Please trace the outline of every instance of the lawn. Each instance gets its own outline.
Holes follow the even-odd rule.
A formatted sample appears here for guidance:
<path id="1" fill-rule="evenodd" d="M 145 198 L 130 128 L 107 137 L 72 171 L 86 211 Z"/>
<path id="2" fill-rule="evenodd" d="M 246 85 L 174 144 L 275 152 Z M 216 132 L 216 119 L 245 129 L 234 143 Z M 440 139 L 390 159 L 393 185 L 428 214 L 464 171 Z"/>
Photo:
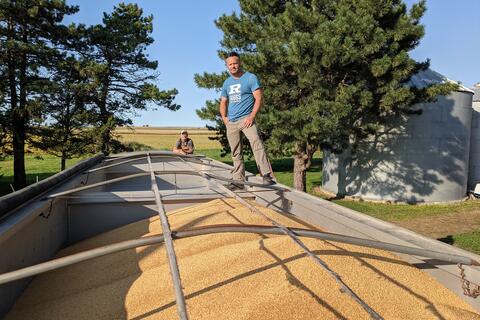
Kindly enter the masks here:
<path id="1" fill-rule="evenodd" d="M 26 172 L 27 178 L 27 183 L 31 184 L 48 177 L 60 171 L 61 163 L 60 158 L 47 154 L 38 153 L 36 154 L 27 154 L 25 157 Z M 9 185 L 13 184 L 13 156 L 7 156 L 4 160 L 0 161 L 0 196 L 12 192 L 12 187 Z M 88 154 L 85 157 L 72 159 L 67 160 L 66 165 L 67 168 L 73 165 L 82 159 L 87 158 Z"/>
<path id="2" fill-rule="evenodd" d="M 477 254 L 480 254 L 480 230 L 477 230 L 472 232 L 459 234 L 451 236 L 450 239 L 448 239 L 445 242 L 453 244 L 459 247 Z M 448 240 L 453 240 L 451 242 Z"/>
<path id="3" fill-rule="evenodd" d="M 480 201 L 474 201 L 460 202 L 449 204 L 421 204 L 417 205 L 405 204 L 395 204 L 379 203 L 364 201 L 339 199 L 341 200 L 332 200 L 333 202 L 357 211 L 367 214 L 376 218 L 393 222 L 395 221 L 408 220 L 413 217 L 417 218 L 422 217 L 432 217 L 436 215 L 459 213 L 480 208 Z"/>

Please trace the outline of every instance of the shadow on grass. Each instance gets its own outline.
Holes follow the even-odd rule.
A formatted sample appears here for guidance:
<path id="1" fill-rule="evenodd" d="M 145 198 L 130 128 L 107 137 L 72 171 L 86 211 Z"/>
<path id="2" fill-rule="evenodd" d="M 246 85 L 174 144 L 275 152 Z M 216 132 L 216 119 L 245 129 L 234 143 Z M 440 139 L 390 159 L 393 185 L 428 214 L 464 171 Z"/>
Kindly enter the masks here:
<path id="1" fill-rule="evenodd" d="M 453 245 L 455 242 L 455 240 L 452 235 L 448 235 L 448 236 L 442 238 L 438 238 L 437 240 L 448 244 Z"/>

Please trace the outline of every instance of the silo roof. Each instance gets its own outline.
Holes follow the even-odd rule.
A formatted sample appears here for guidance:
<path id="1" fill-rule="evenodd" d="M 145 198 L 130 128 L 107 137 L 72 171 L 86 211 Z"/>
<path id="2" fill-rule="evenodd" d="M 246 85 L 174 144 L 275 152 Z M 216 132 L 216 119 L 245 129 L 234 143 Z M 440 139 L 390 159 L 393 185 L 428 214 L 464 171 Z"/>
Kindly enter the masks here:
<path id="1" fill-rule="evenodd" d="M 410 81 L 407 83 L 411 86 L 418 88 L 422 88 L 429 85 L 436 84 L 450 83 L 454 83 L 459 85 L 459 89 L 457 91 L 467 92 L 474 93 L 474 91 L 462 85 L 458 82 L 450 79 L 443 75 L 431 69 L 427 69 L 419 72 L 411 77 Z"/>
<path id="2" fill-rule="evenodd" d="M 478 83 L 476 83 L 473 88 L 474 93 L 473 100 L 475 102 L 479 102 L 480 100 L 480 82 Z"/>

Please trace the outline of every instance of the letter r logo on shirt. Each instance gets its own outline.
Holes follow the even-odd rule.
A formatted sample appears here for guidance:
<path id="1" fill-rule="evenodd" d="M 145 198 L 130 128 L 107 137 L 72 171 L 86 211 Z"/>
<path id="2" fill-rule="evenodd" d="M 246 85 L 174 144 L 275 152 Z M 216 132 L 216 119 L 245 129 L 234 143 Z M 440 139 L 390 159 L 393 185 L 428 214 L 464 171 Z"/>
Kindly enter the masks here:
<path id="1" fill-rule="evenodd" d="M 236 94 L 241 93 L 240 88 L 241 88 L 241 84 L 234 84 L 236 85 L 231 85 L 230 88 L 229 95 L 232 94 Z"/>

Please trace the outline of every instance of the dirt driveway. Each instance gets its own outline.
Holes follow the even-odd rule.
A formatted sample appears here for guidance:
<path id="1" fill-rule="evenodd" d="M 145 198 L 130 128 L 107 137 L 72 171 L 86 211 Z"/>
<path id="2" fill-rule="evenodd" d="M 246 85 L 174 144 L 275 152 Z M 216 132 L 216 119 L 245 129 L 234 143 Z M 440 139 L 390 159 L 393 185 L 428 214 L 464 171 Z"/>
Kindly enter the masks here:
<path id="1" fill-rule="evenodd" d="M 477 209 L 469 211 L 435 215 L 433 216 L 421 217 L 408 220 L 403 220 L 389 221 L 395 224 L 423 235 L 436 239 L 443 238 L 447 238 L 448 236 L 472 231 L 480 229 L 480 209 Z"/>

